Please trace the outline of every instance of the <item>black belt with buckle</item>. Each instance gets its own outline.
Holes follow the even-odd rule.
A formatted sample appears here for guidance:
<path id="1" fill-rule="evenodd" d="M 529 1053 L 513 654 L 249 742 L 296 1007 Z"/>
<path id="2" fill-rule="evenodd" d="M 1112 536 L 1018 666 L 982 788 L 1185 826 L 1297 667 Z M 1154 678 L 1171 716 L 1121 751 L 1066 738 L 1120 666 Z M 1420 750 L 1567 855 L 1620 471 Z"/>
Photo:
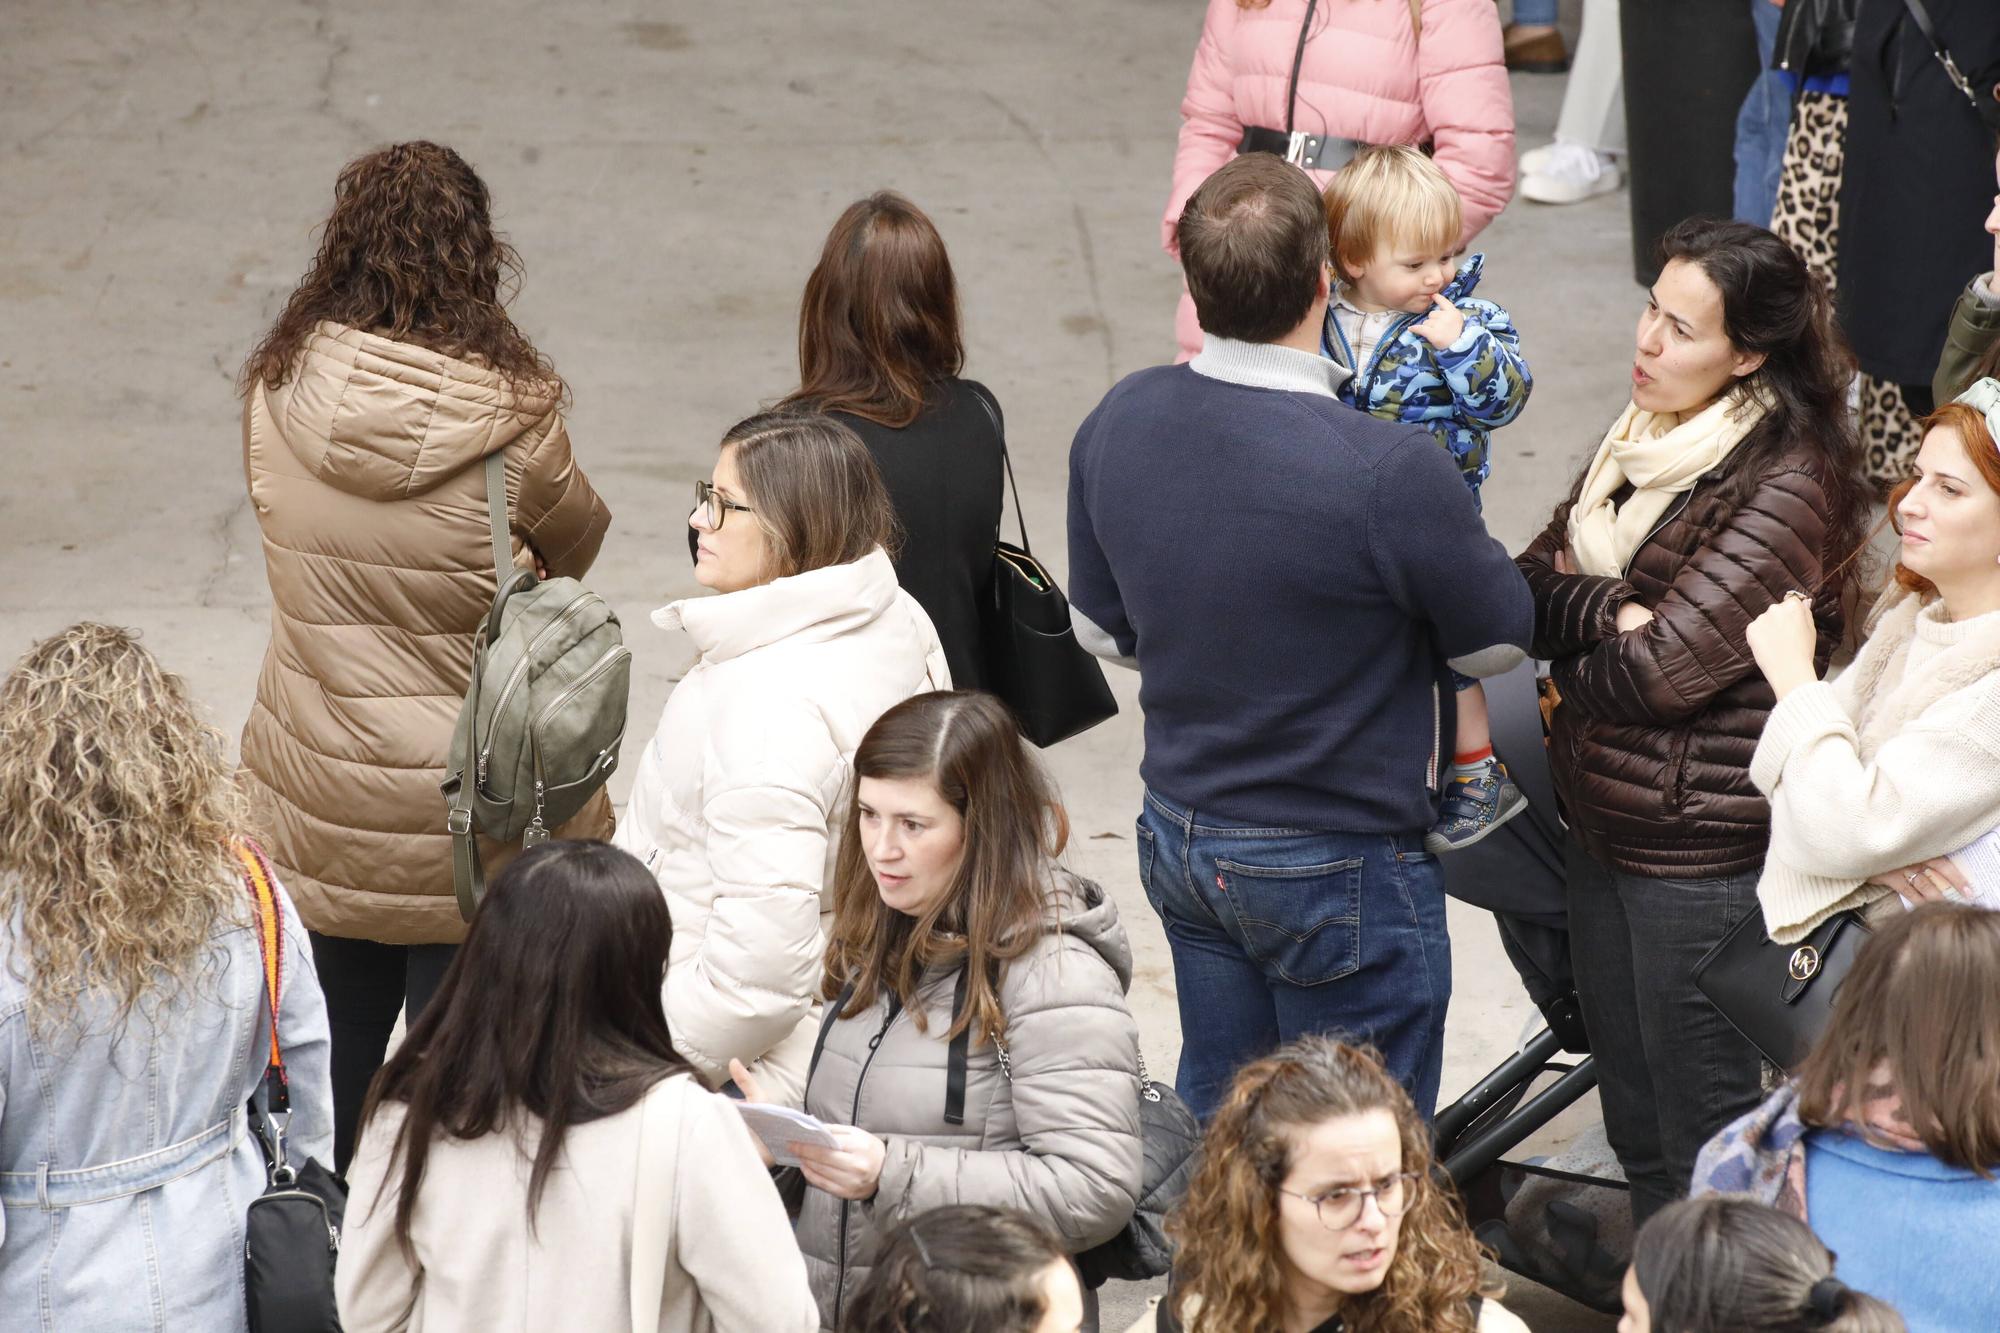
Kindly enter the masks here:
<path id="1" fill-rule="evenodd" d="M 1271 153 L 1306 169 L 1331 171 L 1347 164 L 1364 145 L 1354 140 L 1332 136 L 1314 135 L 1299 131 L 1288 132 L 1262 127 L 1249 127 L 1245 131 L 1238 148 L 1239 153 L 1262 152 Z"/>

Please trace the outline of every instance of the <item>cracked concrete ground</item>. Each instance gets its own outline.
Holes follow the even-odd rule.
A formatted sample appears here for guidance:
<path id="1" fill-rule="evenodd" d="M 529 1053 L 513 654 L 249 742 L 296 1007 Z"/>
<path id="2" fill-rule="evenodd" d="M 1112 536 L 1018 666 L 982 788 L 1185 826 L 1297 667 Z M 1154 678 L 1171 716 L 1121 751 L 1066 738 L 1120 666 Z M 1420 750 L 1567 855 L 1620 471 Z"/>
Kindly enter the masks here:
<path id="1" fill-rule="evenodd" d="M 1077 423 L 1116 377 L 1170 356 L 1177 273 L 1157 247 L 1180 99 L 1203 8 L 1196 0 L 1100 0 L 1090 5 L 884 0 L 862 5 L 561 3 L 273 4 L 244 0 L 0 1 L 0 486 L 0 549 L 15 577 L 0 587 L 0 660 L 81 617 L 139 626 L 233 735 L 247 712 L 269 617 L 257 531 L 243 499 L 235 370 L 307 263 L 340 164 L 380 142 L 422 136 L 454 143 L 483 173 L 527 269 L 515 315 L 573 384 L 577 454 L 616 515 L 592 584 L 617 604 L 636 652 L 632 737 L 644 736 L 687 657 L 643 613 L 694 590 L 679 529 L 722 429 L 792 384 L 796 301 L 828 224 L 849 199 L 884 185 L 906 191 L 934 215 L 951 247 L 963 288 L 971 373 L 1003 400 L 1036 550 L 1061 569 L 1066 446 Z M 1635 310 L 1623 194 L 1556 211 L 1517 203 L 1485 235 L 1487 294 L 1513 308 L 1538 384 L 1526 414 L 1498 436 L 1486 511 L 1495 534 L 1516 550 L 1547 515 L 1579 458 L 1619 408 Z M 1132 678 L 1120 678 L 1123 716 L 1050 754 L 1079 830 L 1072 860 L 1118 896 L 1140 960 L 1134 997 L 1152 1067 L 1170 1070 L 1179 1044 L 1167 953 L 1130 859 L 1140 739 Z M 1457 979 L 1444 1084 L 1451 1096 L 1509 1050 L 1532 1011 L 1481 913 L 1453 907 Z M 1607 1329 L 1610 1323 L 1517 1282 L 1510 1301 L 1538 1330 Z M 1516 79 L 1522 146 L 1547 140 L 1562 79 Z M 1123 1328 L 1139 1293 L 1115 1291 L 1105 1327 Z"/>

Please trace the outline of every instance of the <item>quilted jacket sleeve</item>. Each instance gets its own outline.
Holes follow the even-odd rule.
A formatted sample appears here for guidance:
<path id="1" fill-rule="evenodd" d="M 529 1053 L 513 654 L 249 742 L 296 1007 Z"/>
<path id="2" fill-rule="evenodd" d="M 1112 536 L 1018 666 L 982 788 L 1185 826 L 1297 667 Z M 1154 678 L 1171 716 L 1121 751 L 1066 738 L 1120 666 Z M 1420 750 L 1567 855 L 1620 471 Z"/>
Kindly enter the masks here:
<path id="1" fill-rule="evenodd" d="M 1525 406 L 1534 383 L 1520 348 L 1520 337 L 1507 311 L 1490 301 L 1470 300 L 1460 306 L 1466 324 L 1458 339 L 1434 356 L 1461 411 L 1471 420 L 1490 428 L 1510 424 Z"/>
<path id="2" fill-rule="evenodd" d="M 1548 662 L 1585 651 L 1617 633 L 1615 619 L 1618 607 L 1639 595 L 1624 579 L 1559 572 L 1555 558 L 1566 548 L 1569 506 L 1563 505 L 1548 526 L 1516 560 L 1531 589 L 1535 612 L 1535 626 L 1531 654 Z"/>
<path id="3" fill-rule="evenodd" d="M 1642 725 L 1680 723 L 1700 713 L 1717 694 L 1756 670 L 1746 639 L 1747 625 L 1788 591 L 1819 589 L 1828 500 L 1818 480 L 1802 470 L 1772 472 L 1688 560 L 1654 610 L 1655 620 L 1639 629 L 1611 636 L 1586 651 L 1555 661 L 1550 672 L 1565 702 L 1603 720 Z"/>
<path id="4" fill-rule="evenodd" d="M 1162 226 L 1163 249 L 1178 259 L 1176 227 L 1186 201 L 1205 179 L 1234 155 L 1244 133 L 1235 106 L 1229 44 L 1237 19 L 1237 0 L 1211 0 L 1193 60 L 1181 110 L 1183 120 L 1174 161 L 1172 187 Z"/>
<path id="5" fill-rule="evenodd" d="M 552 413 L 547 430 L 529 446 L 522 467 L 515 519 L 516 532 L 540 554 L 553 577 L 580 577 L 593 565 L 611 521 L 609 511 L 575 462 L 565 422 L 560 413 Z"/>
<path id="6" fill-rule="evenodd" d="M 706 858 L 712 882 L 713 901 L 698 951 L 670 968 L 665 993 L 677 1048 L 715 1082 L 726 1080 L 731 1057 L 751 1065 L 787 1036 L 813 1009 L 822 956 L 820 896 L 830 834 L 829 817 L 817 776 L 840 761 L 821 725 L 820 741 L 828 753 L 811 762 L 784 762 L 771 755 L 750 763 L 717 763 L 718 779 L 705 787 Z M 735 738 L 746 749 L 779 732 L 809 735 L 814 719 L 769 719 L 759 735 Z"/>
<path id="7" fill-rule="evenodd" d="M 1100 956 L 1081 942 L 1065 939 L 1060 947 L 1032 955 L 1003 978 L 1002 1004 L 1009 1017 L 1007 1043 L 1013 1069 L 1009 1090 L 1024 1150 L 976 1150 L 928 1145 L 913 1138 L 891 1137 L 874 1205 L 901 1219 L 947 1204 L 978 1203 L 1018 1208 L 1054 1226 L 1074 1251 L 1108 1240 L 1130 1219 L 1139 1195 L 1143 1162 L 1140 1132 L 1137 1030 L 1116 976 Z"/>
<path id="8" fill-rule="evenodd" d="M 1423 115 L 1432 135 L 1434 159 L 1462 197 L 1465 243 L 1478 234 L 1510 202 L 1515 186 L 1514 117 L 1497 8 L 1487 0 L 1429 0 L 1422 9 L 1422 31 L 1417 46 L 1419 94 Z"/>

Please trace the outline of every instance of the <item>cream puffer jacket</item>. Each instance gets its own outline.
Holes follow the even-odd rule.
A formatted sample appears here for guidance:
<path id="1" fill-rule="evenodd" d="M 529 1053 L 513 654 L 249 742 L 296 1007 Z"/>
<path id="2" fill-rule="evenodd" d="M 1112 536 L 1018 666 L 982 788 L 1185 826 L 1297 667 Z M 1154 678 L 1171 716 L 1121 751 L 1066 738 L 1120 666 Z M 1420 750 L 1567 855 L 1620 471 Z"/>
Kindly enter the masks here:
<path id="1" fill-rule="evenodd" d="M 511 524 L 519 563 L 530 542 L 555 576 L 581 576 L 597 556 L 611 517 L 574 461 L 557 399 L 513 389 L 484 367 L 341 325 L 321 322 L 307 341 L 291 377 L 275 390 L 254 384 L 244 402 L 244 457 L 249 493 L 260 527 L 273 606 L 272 633 L 242 741 L 243 779 L 268 851 L 308 927 L 323 934 L 401 944 L 458 941 L 466 929 L 453 897 L 451 842 L 439 785 L 453 727 L 469 682 L 474 634 L 496 591 L 482 460 L 504 450 Z M 610 804 L 601 793 L 558 836 L 609 836 Z M 512 850 L 482 841 L 488 874 L 496 872 Z"/>
<path id="2" fill-rule="evenodd" d="M 949 673 L 936 632 L 917 602 L 899 588 L 889 556 L 878 548 L 856 562 L 807 571 L 742 591 L 675 602 L 652 616 L 661 629 L 686 631 L 700 655 L 665 704 L 656 734 L 643 753 L 616 843 L 648 864 L 665 893 L 674 926 L 664 1003 L 677 1048 L 714 1082 L 726 1081 L 731 1057 L 750 1065 L 773 1100 L 797 1101 L 815 1033 L 824 923 L 834 906 L 821 889 L 830 882 L 848 801 L 852 755 L 868 729 L 886 709 L 917 693 L 950 688 Z"/>
<path id="3" fill-rule="evenodd" d="M 926 979 L 917 996 L 926 1018 L 924 1031 L 882 996 L 866 1011 L 831 1024 L 804 1106 L 823 1122 L 858 1125 L 886 1141 L 886 1157 L 875 1196 L 855 1204 L 808 1187 L 796 1230 L 825 1329 L 837 1328 L 842 1308 L 873 1262 L 881 1234 L 897 1222 L 940 1206 L 963 1203 L 1014 1207 L 1052 1226 L 1074 1253 L 1108 1240 L 1129 1222 L 1143 1183 L 1138 1033 L 1125 999 L 1133 970 L 1130 945 L 1114 904 L 1099 886 L 1052 866 L 1051 910 L 1037 944 L 1001 970 L 999 990 L 1010 1074 L 1002 1070 L 996 1048 L 982 1039 L 969 1043 L 962 1125 L 945 1121 L 948 1050 L 957 972 L 939 967 Z"/>

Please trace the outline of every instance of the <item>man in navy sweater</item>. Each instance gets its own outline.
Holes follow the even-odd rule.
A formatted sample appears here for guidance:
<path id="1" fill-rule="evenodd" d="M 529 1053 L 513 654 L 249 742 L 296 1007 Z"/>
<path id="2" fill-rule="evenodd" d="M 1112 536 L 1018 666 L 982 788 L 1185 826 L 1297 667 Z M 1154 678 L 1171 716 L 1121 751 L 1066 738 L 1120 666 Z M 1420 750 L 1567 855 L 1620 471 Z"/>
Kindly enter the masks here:
<path id="1" fill-rule="evenodd" d="M 1374 1044 L 1428 1117 L 1437 1098 L 1451 969 L 1441 868 L 1424 847 L 1452 750 L 1452 668 L 1490 676 L 1521 661 L 1534 616 L 1525 580 L 1485 527 L 1451 458 L 1424 429 L 1380 420 L 1341 404 L 1334 395 L 1348 371 L 1317 353 L 1328 293 L 1326 225 L 1310 178 L 1275 156 L 1252 152 L 1225 164 L 1191 198 L 1178 227 L 1182 261 L 1206 342 L 1190 364 L 1141 370 L 1118 383 L 1079 428 L 1072 447 L 1069 505 L 1070 601 L 1081 641 L 1140 670 L 1146 793 L 1137 831 L 1140 878 L 1165 927 L 1173 958 L 1184 1042 L 1176 1088 L 1205 1122 L 1241 1064 L 1302 1033 L 1332 1032 Z"/>

